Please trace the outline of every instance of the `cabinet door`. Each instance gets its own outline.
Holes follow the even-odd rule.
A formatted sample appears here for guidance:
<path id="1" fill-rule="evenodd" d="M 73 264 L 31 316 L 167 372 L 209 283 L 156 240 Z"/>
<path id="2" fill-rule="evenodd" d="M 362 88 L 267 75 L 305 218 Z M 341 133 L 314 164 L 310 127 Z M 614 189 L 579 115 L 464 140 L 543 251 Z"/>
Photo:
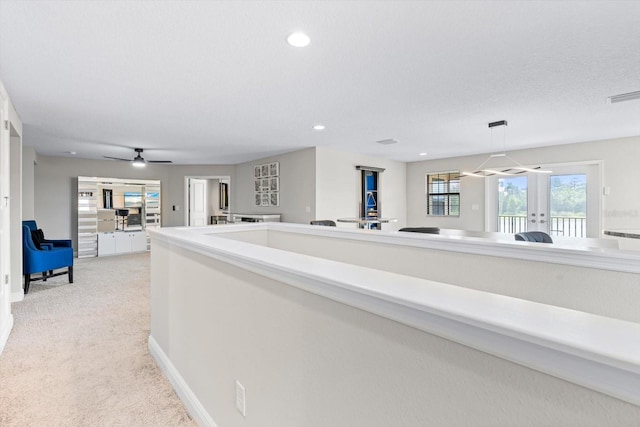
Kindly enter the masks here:
<path id="1" fill-rule="evenodd" d="M 98 233 L 98 256 L 112 255 L 116 253 L 116 244 L 115 233 Z"/>
<path id="2" fill-rule="evenodd" d="M 130 233 L 121 232 L 119 233 L 115 233 L 116 238 L 115 239 L 115 252 L 119 254 L 122 253 L 126 253 L 131 252 L 131 240 Z"/>
<path id="3" fill-rule="evenodd" d="M 139 232 L 135 233 L 131 233 L 131 251 L 135 252 L 147 251 L 147 240 L 145 232 Z"/>

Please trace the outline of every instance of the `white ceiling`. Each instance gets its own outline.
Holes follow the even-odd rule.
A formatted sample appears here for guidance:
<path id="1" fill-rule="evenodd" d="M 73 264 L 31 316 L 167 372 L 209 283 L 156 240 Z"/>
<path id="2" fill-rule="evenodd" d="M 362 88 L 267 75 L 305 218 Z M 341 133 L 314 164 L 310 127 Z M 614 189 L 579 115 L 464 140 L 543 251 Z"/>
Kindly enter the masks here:
<path id="1" fill-rule="evenodd" d="M 491 139 L 487 122 L 507 119 L 506 146 L 510 149 L 640 135 L 640 100 L 608 105 L 606 96 L 640 90 L 640 1 L 469 1 L 465 2 L 331 1 L 30 1 L 0 0 L 0 75 L 25 126 L 25 142 L 41 154 L 60 156 L 72 150 L 81 158 L 134 157 L 133 147 L 144 147 L 147 160 L 170 160 L 183 164 L 232 164 L 311 146 L 326 146 L 404 161 L 412 161 L 502 150 L 502 130 Z M 312 39 L 308 48 L 292 48 L 284 40 L 293 30 L 304 30 Z M 381 146 L 374 141 L 395 138 L 401 143 Z M 323 133 L 311 129 L 317 122 L 327 126 Z"/>

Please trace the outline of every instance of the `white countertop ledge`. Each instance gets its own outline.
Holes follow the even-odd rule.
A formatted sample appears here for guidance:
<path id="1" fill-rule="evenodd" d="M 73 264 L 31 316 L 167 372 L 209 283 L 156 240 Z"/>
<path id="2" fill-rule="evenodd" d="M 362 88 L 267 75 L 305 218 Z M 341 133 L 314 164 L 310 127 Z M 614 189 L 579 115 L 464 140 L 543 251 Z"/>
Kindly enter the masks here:
<path id="1" fill-rule="evenodd" d="M 516 259 L 530 251 L 540 254 L 539 246 L 476 241 L 480 239 L 417 238 L 413 235 L 355 230 L 281 223 L 253 223 L 245 224 L 203 227 L 149 229 L 152 239 L 199 253 L 310 292 L 399 322 L 407 325 L 615 397 L 640 406 L 640 324 L 510 297 L 318 258 L 225 238 L 224 234 L 228 232 L 269 230 L 363 240 L 428 247 L 444 250 L 455 250 L 455 243 L 462 241 L 462 249 L 478 244 L 482 248 L 504 245 L 517 253 Z M 542 248 L 545 252 L 562 253 L 572 266 L 571 257 L 595 255 L 616 259 L 619 264 L 640 259 L 637 254 L 620 251 Z M 488 251 L 474 248 L 486 256 Z M 443 241 L 446 249 L 438 247 Z"/>

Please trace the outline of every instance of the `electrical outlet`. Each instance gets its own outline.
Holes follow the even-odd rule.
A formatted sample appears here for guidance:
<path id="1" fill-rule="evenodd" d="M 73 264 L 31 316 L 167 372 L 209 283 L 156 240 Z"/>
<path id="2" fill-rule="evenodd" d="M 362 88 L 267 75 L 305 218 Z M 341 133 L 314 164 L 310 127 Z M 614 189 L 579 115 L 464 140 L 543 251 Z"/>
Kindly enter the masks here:
<path id="1" fill-rule="evenodd" d="M 311 207 L 310 206 L 306 206 L 305 208 L 305 212 L 308 213 L 312 212 L 311 211 Z"/>
<path id="2" fill-rule="evenodd" d="M 240 413 L 244 416 L 246 416 L 246 402 L 245 389 L 240 382 L 236 380 L 236 407 Z"/>

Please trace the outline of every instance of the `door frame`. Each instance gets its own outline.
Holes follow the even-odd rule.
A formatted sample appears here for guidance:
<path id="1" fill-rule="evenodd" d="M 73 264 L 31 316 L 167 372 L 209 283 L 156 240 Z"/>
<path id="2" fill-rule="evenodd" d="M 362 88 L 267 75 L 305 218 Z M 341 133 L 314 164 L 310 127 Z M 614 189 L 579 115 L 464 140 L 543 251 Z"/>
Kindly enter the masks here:
<path id="1" fill-rule="evenodd" d="M 189 186 L 191 179 L 201 179 L 208 180 L 212 179 L 227 180 L 229 184 L 228 190 L 232 189 L 231 188 L 231 175 L 196 175 L 192 176 L 184 176 L 184 225 L 189 227 L 190 221 L 189 215 L 190 199 L 190 195 Z M 231 190 L 228 193 L 229 204 L 228 211 L 231 212 L 232 201 L 233 199 L 231 196 Z"/>
<path id="2" fill-rule="evenodd" d="M 597 182 L 593 183 L 588 180 L 587 183 L 588 192 L 587 203 L 587 212 L 592 214 L 595 213 L 596 218 L 590 220 L 595 222 L 590 229 L 597 230 L 597 235 L 589 235 L 589 231 L 590 227 L 587 228 L 587 237 L 591 237 L 598 238 L 602 237 L 603 209 L 603 160 L 590 160 L 588 161 L 553 163 L 547 163 L 539 165 L 544 169 L 565 168 L 589 166 L 593 166 L 597 167 L 597 171 L 592 175 L 596 177 Z M 490 232 L 497 232 L 497 222 L 496 220 L 498 208 L 497 191 L 497 183 L 498 175 L 485 178 L 485 231 Z M 595 184 L 595 189 L 589 198 L 589 189 Z"/>

